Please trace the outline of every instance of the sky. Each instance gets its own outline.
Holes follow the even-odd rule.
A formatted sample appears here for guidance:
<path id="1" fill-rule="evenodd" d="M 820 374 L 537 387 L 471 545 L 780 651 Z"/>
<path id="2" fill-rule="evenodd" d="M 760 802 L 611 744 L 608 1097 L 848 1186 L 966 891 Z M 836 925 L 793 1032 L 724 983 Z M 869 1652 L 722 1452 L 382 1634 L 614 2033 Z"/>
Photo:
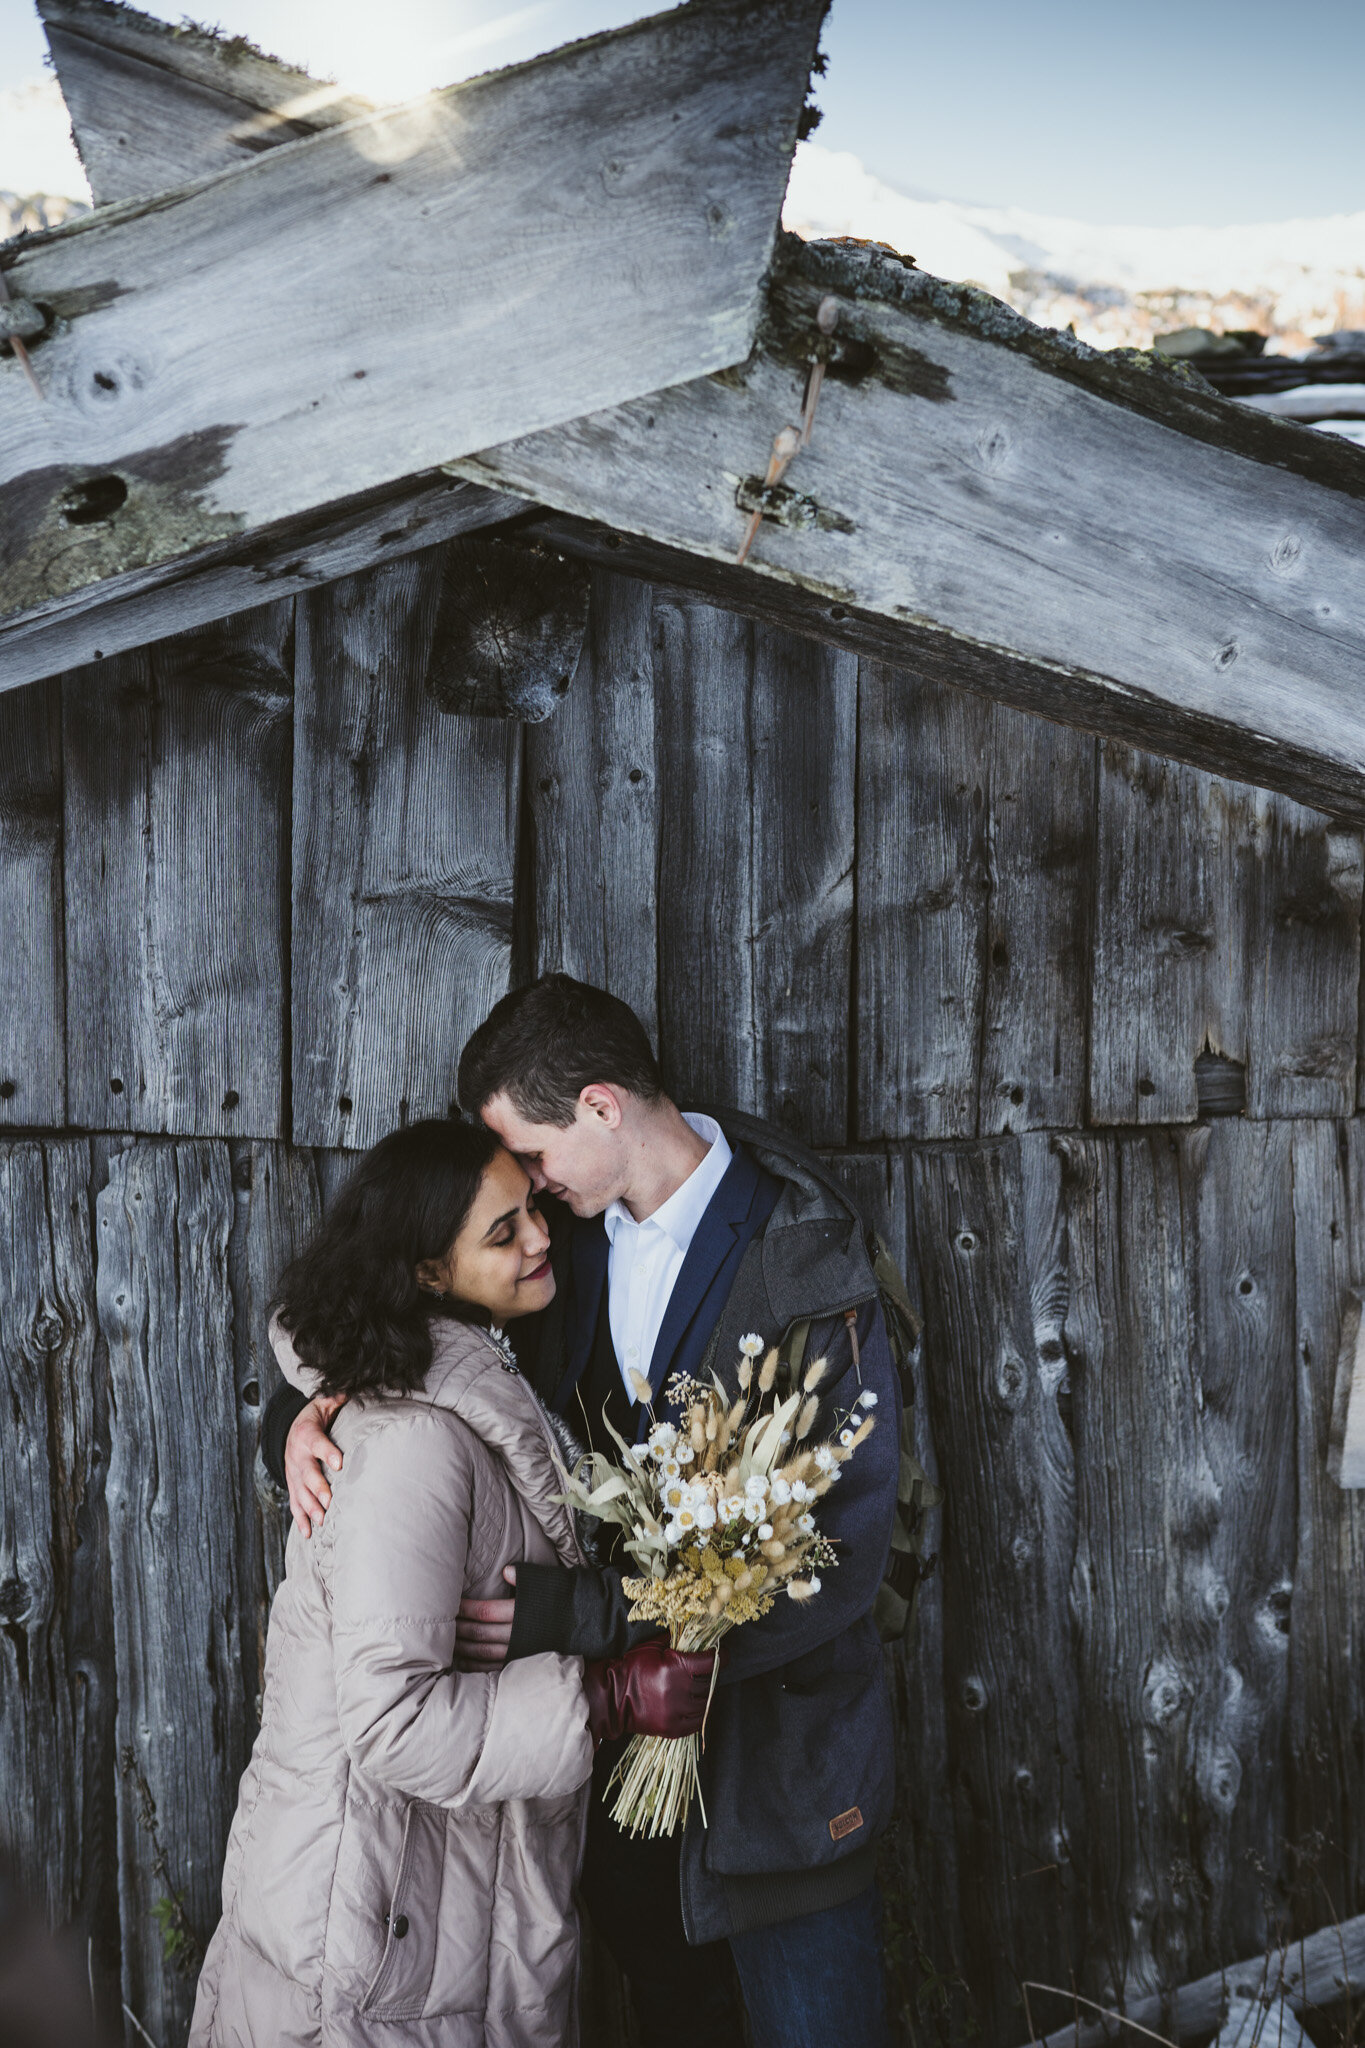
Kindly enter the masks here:
<path id="1" fill-rule="evenodd" d="M 831 149 L 854 151 L 874 174 L 899 189 L 1109 224 L 1216 226 L 1365 210 L 1365 4 L 1356 0 L 1179 0 L 1024 0 L 835 0 L 823 38 L 830 66 L 817 95 L 825 115 L 818 139 Z M 210 21 L 306 68 L 331 74 L 374 98 L 404 97 L 634 18 L 646 0 L 260 0 L 218 0 Z M 0 91 L 43 76 L 44 39 L 30 0 L 0 0 Z M 146 11 L 177 21 L 184 7 L 153 0 Z"/>

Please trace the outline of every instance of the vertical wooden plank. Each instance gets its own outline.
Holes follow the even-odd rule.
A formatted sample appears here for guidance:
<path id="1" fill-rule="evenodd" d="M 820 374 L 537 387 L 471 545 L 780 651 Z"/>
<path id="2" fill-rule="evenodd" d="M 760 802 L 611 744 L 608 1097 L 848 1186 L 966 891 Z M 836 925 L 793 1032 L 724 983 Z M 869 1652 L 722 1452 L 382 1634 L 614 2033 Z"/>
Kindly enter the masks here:
<path id="1" fill-rule="evenodd" d="M 1267 791 L 1253 792 L 1257 831 L 1238 879 L 1245 906 L 1245 969 L 1248 1049 L 1247 1110 L 1252 1117 L 1350 1116 L 1355 1102 L 1363 851 L 1360 831 Z"/>
<path id="2" fill-rule="evenodd" d="M 227 1253 L 232 1217 L 231 1177 L 227 1145 L 211 1142 L 164 1145 L 141 1142 L 111 1158 L 109 1184 L 97 1201 L 97 1300 L 110 1363 L 113 1419 L 108 1493 L 118 1687 L 119 1825 L 125 2000 L 155 2039 L 182 2041 L 192 2007 L 199 1949 L 217 1921 L 222 1860 L 247 1738 L 240 1663 L 240 1586 L 236 1552 L 239 1501 L 238 1442 Z M 184 1936 L 183 1963 L 169 1959 L 163 1948 L 163 1925 Z"/>
<path id="3" fill-rule="evenodd" d="M 0 1127 L 60 1127 L 65 1121 L 65 1003 L 62 923 L 62 819 L 59 685 L 54 679 L 0 696 L 0 867 L 5 881 L 0 893 L 0 957 L 5 963 L 7 993 L 0 1011 Z"/>
<path id="4" fill-rule="evenodd" d="M 659 589 L 654 602 L 654 664 L 660 781 L 659 956 L 659 1049 L 666 1082 L 679 1101 L 717 1103 L 761 1113 L 761 1092 L 754 1023 L 752 788 L 748 709 L 753 667 L 753 624 L 672 589 Z"/>
<path id="5" fill-rule="evenodd" d="M 1083 1834 L 1074 1768 L 1078 1739 L 1067 1605 L 1074 1529 L 1069 1491 L 1056 1485 L 1055 1463 L 1064 1434 L 1054 1415 L 1056 1392 L 1040 1371 L 1026 1258 L 1025 1194 L 1017 1140 L 916 1149 L 913 1159 L 913 1197 L 926 1318 L 925 1345 L 934 1436 L 946 1491 L 943 1606 L 947 1732 L 959 1868 L 970 1880 L 965 1962 L 991 2039 L 1014 2038 L 1024 2025 L 1018 1979 L 1071 1969 L 1077 1961 L 1074 1889 L 1060 1877 Z"/>
<path id="6" fill-rule="evenodd" d="M 20 1882 L 57 1925 L 94 1918 L 102 1874 L 93 1860 L 101 1845 L 84 1826 L 95 1793 L 88 1774 L 102 1761 L 87 1738 L 97 1736 L 104 1683 L 88 1687 L 77 1575 L 78 1553 L 89 1532 L 85 1513 L 94 1447 L 94 1292 L 88 1202 L 89 1155 L 84 1143 L 0 1144 L 0 1398 L 6 1418 L 5 1455 L 0 1461 L 0 1782 L 9 1788 L 4 1833 Z"/>
<path id="7" fill-rule="evenodd" d="M 755 1057 L 762 1114 L 812 1145 L 843 1143 L 848 1134 L 857 739 L 857 660 L 852 654 L 757 623 L 753 629 L 753 673 L 749 706 L 752 771 L 752 939 Z"/>
<path id="8" fill-rule="evenodd" d="M 1197 1970 L 1200 1928 L 1193 1893 L 1199 1883 L 1197 1810 L 1189 1779 L 1196 1704 L 1219 1696 L 1228 1676 L 1217 1650 L 1219 1619 L 1209 1598 L 1219 1511 L 1218 1484 L 1205 1448 L 1177 1153 L 1167 1133 L 1148 1137 L 1059 1141 L 1065 1162 L 1070 1291 L 1065 1340 L 1070 1366 L 1076 1451 L 1078 1530 L 1072 1600 L 1080 1680 L 1081 1757 L 1090 1827 L 1085 1890 L 1089 1911 L 1087 1991 L 1107 2004 L 1182 1983 Z"/>
<path id="9" fill-rule="evenodd" d="M 1077 1128 L 1085 1121 L 1087 1035 L 1094 890 L 1096 742 L 1091 736 L 997 705 L 992 708 L 990 744 L 990 884 L 980 1088 L 980 1128 L 983 1135 L 1010 1130 Z"/>
<path id="10" fill-rule="evenodd" d="M 1188 1238 L 1197 1255 L 1198 1383 L 1202 1435 L 1218 1504 L 1204 1578 L 1190 1582 L 1191 1599 L 1202 1603 L 1215 1628 L 1216 1670 L 1192 1705 L 1188 1770 L 1201 1884 L 1191 1887 L 1186 1910 L 1208 1963 L 1254 1954 L 1275 1937 L 1267 1918 L 1269 1874 L 1284 1869 L 1285 1756 L 1290 1604 L 1296 1569 L 1297 1521 L 1293 1417 L 1296 1384 L 1293 1231 L 1292 1126 L 1223 1118 L 1180 1139 Z"/>
<path id="11" fill-rule="evenodd" d="M 921 1586 L 913 1628 L 904 1641 L 889 1646 L 886 1659 L 896 1724 L 898 1809 L 881 1883 L 886 1903 L 888 1957 L 894 1987 L 908 2003 L 895 2017 L 916 2038 L 917 1997 L 930 1982 L 958 1998 L 965 1983 L 964 1949 L 944 1691 L 944 1609 L 942 1572 L 936 1570 Z M 914 1304 L 922 1310 L 922 1292 L 916 1259 L 907 1156 L 902 1149 L 832 1153 L 825 1160 L 871 1226 L 880 1233 L 898 1262 Z M 932 1349 L 922 1345 L 914 1366 L 916 1396 L 909 1414 L 915 1456 L 932 1479 L 940 1477 L 925 1381 L 937 1368 Z M 941 1509 L 934 1514 L 929 1535 L 930 1551 L 941 1550 Z"/>
<path id="12" fill-rule="evenodd" d="M 857 704 L 849 658 L 816 643 L 760 626 L 671 590 L 656 592 L 654 661 L 660 770 L 659 966 L 660 1041 L 666 1076 L 679 1099 L 728 1103 L 774 1119 L 812 1143 L 839 1142 L 846 1133 Z"/>
<path id="13" fill-rule="evenodd" d="M 283 910 L 289 769 L 291 603 L 285 602 L 68 675 L 63 681 L 67 1006 L 80 1027 L 71 1034 L 68 1065 L 70 1118 L 93 1129 L 271 1136 L 281 1129 L 286 964 Z"/>
<path id="14" fill-rule="evenodd" d="M 586 645 L 569 693 L 552 719 L 526 728 L 526 775 L 534 838 L 535 972 L 562 971 L 610 991 L 632 1007 L 653 1039 L 657 1036 L 657 941 L 658 785 L 656 765 L 651 586 L 635 579 L 594 573 Z"/>
<path id="15" fill-rule="evenodd" d="M 1289 1842 L 1304 1860 L 1310 1882 L 1308 1898 L 1298 1900 L 1298 1932 L 1323 1924 L 1330 1911 L 1343 1918 L 1365 1909 L 1365 1641 L 1365 1493 L 1338 1488 L 1327 1473 L 1327 1454 L 1342 1311 L 1349 1292 L 1365 1281 L 1365 1130 L 1357 1118 L 1346 1124 L 1300 1122 L 1293 1130 L 1297 1401 L 1295 1419 L 1299 1519 L 1298 1564 L 1290 1613 L 1290 1703 Z"/>
<path id="16" fill-rule="evenodd" d="M 241 1669 L 253 1734 L 259 1723 L 266 1632 L 271 1601 L 283 1575 L 288 1519 L 258 1483 L 257 1453 L 263 1412 L 282 1379 L 268 1339 L 270 1307 L 283 1268 L 302 1247 L 320 1219 L 321 1203 L 313 1154 L 280 1144 L 264 1142 L 235 1147 L 232 1163 L 234 1218 L 229 1248 L 229 1275 L 233 1301 L 233 1342 L 238 1444 L 238 1566 L 241 1589 Z"/>
<path id="17" fill-rule="evenodd" d="M 860 662 L 857 899 L 858 1040 L 856 1093 L 858 1137 L 963 1137 L 976 1132 L 988 881 L 986 829 L 990 712 L 986 700 L 871 662 Z"/>
<path id="18" fill-rule="evenodd" d="M 298 600 L 293 832 L 293 1138 L 298 1144 L 363 1148 L 400 1123 L 449 1111 L 461 1047 L 508 983 L 520 784 L 521 729 L 509 722 L 442 714 L 423 689 L 442 569 L 439 549 L 310 592 Z"/>
<path id="19" fill-rule="evenodd" d="M 1358 833 L 1276 795 L 1105 742 L 1100 747 L 1098 897 L 1092 1018 L 1091 1117 L 1097 1123 L 1189 1121 L 1199 1111 L 1195 1061 L 1207 1049 L 1245 1069 L 1246 1110 L 1254 1117 L 1350 1114 L 1358 1014 L 1361 853 Z"/>
<path id="20" fill-rule="evenodd" d="M 1198 1106 L 1194 1065 L 1208 1029 L 1205 989 L 1207 955 L 1227 934 L 1215 929 L 1214 901 L 1205 867 L 1207 815 L 1200 799 L 1211 779 L 1195 770 L 1108 740 L 1100 742 L 1094 973 L 1091 1012 L 1090 1119 L 1098 1124 L 1192 1121 Z M 1244 1057 L 1240 1044 L 1219 1038 L 1212 1049 L 1236 1060 Z"/>

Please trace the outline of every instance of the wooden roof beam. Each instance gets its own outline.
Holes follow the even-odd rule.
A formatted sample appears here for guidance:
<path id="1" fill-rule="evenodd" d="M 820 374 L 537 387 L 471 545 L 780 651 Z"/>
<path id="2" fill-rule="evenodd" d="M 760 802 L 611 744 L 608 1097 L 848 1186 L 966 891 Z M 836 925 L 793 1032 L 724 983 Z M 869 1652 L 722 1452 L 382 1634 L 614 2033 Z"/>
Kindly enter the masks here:
<path id="1" fill-rule="evenodd" d="M 76 619 L 115 617 L 125 632 L 146 613 L 131 602 L 202 562 L 247 559 L 258 543 L 284 568 L 293 537 L 401 485 L 430 494 L 434 466 L 520 432 L 740 362 L 750 349 L 825 0 L 695 0 L 687 7 L 283 146 L 188 186 L 115 205 L 0 251 L 8 293 L 46 317 L 46 331 L 27 340 L 46 398 L 36 399 L 17 360 L 0 359 L 0 648 L 11 647 L 0 681 L 12 686 L 93 651 L 65 629 Z"/>
<path id="2" fill-rule="evenodd" d="M 569 514 L 540 528 L 558 545 L 702 590 L 720 602 L 1068 723 L 1120 738 L 1359 820 L 1365 804 L 1365 455 L 1339 439 L 1253 413 L 1156 356 L 1090 350 L 1069 335 L 1040 330 L 982 293 L 936 280 L 871 244 L 802 244 L 785 237 L 757 349 L 742 368 L 642 399 L 450 465 L 453 473 Z M 762 489 L 776 431 L 799 418 L 824 300 L 833 299 L 838 319 L 811 440 L 765 499 Z M 744 568 L 735 559 L 759 501 L 765 514 Z"/>
<path id="3" fill-rule="evenodd" d="M 318 510 L 303 541 L 289 527 L 223 540 L 0 628 L 0 687 L 145 641 L 508 514 L 508 483 L 547 504 L 539 531 L 565 550 L 692 586 L 726 605 L 1085 728 L 1116 736 L 1354 817 L 1365 816 L 1365 737 L 1358 685 L 1363 625 L 1353 566 L 1362 538 L 1362 456 L 1345 444 L 1252 416 L 1156 358 L 1094 351 L 1031 326 L 982 294 L 936 281 L 870 246 L 786 244 L 759 346 L 746 366 L 456 464 L 485 487 L 452 499 L 431 475 L 399 481 L 366 501 Z M 734 562 L 777 427 L 798 413 L 823 297 L 840 305 L 813 437 L 771 498 L 746 567 Z M 129 17 L 103 0 L 46 0 L 72 14 Z M 295 93 L 299 75 L 281 70 L 261 99 Z"/>
<path id="4" fill-rule="evenodd" d="M 375 111 L 372 103 L 254 50 L 243 38 L 229 38 L 191 25 L 173 26 L 112 0 L 36 0 L 81 157 L 97 205 L 163 190 L 246 161 L 265 150 Z"/>

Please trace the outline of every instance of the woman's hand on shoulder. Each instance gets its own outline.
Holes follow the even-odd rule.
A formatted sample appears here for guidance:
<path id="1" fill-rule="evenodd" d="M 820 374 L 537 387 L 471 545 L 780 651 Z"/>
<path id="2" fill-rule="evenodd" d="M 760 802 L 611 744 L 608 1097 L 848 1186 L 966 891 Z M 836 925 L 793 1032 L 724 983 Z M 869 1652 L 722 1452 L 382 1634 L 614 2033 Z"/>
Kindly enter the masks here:
<path id="1" fill-rule="evenodd" d="M 332 1497 L 326 1471 L 341 1471 L 343 1458 L 327 1431 L 334 1417 L 346 1403 L 347 1396 L 315 1396 L 295 1419 L 285 1443 L 284 1466 L 290 1505 L 296 1526 L 305 1538 L 320 1527 Z"/>

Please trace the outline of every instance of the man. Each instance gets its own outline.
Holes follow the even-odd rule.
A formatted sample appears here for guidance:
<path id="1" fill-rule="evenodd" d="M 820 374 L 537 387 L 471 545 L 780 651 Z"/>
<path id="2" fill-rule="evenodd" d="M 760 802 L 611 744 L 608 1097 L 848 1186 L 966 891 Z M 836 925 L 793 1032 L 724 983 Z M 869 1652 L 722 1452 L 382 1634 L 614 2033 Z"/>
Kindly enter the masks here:
<path id="1" fill-rule="evenodd" d="M 758 2048 L 881 2048 L 887 2038 L 873 1857 L 876 1837 L 891 1813 L 894 1779 L 889 1707 L 871 1607 L 887 1560 L 897 1487 L 899 1389 L 861 1222 L 816 1159 L 784 1135 L 745 1115 L 683 1112 L 666 1096 L 644 1027 L 617 998 L 554 974 L 503 999 L 467 1044 L 459 1068 L 459 1101 L 501 1137 L 556 1207 L 551 1223 L 558 1291 L 522 1361 L 542 1399 L 595 1447 L 613 1452 L 603 1415 L 630 1442 L 649 1427 L 630 1375 L 647 1376 L 655 1403 L 671 1373 L 717 1373 L 734 1389 L 741 1337 L 752 1332 L 807 1362 L 826 1357 L 817 1439 L 864 1394 L 876 1396 L 878 1424 L 821 1505 L 821 1525 L 839 1546 L 840 1564 L 806 1603 L 779 1598 L 770 1614 L 731 1633 L 706 1733 L 701 1779 L 707 1821 L 695 1803 L 681 1837 L 634 1841 L 614 1826 L 602 1797 L 620 1746 L 600 1751 L 582 1883 L 595 1925 L 627 1975 L 649 2048 L 670 2048 L 707 2030 L 719 2048 L 742 2038 L 731 1985 L 737 1974 Z M 619 1566 L 509 1570 L 512 1598 L 462 1605 L 456 1659 L 479 1669 L 543 1651 L 616 1658 L 655 1632 L 630 1622 Z M 267 1414 L 267 1462 L 286 1473 L 300 1526 L 317 1525 L 330 1497 L 322 1464 L 340 1465 L 317 1412 L 284 1389 Z"/>

